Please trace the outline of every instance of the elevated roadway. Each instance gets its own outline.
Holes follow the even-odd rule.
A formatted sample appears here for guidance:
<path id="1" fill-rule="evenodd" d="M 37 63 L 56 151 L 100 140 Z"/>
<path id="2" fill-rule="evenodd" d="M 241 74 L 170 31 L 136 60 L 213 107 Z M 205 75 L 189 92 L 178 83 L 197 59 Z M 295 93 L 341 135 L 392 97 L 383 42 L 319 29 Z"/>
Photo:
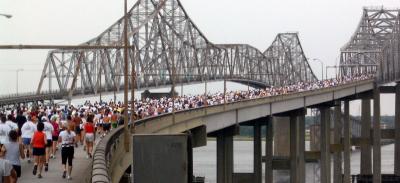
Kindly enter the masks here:
<path id="1" fill-rule="evenodd" d="M 200 127 L 205 127 L 207 135 L 208 134 L 253 120 L 264 117 L 283 113 L 299 109 L 303 109 L 309 107 L 316 107 L 340 100 L 349 99 L 354 99 L 374 89 L 374 79 L 354 82 L 338 86 L 310 91 L 299 92 L 282 95 L 245 100 L 219 105 L 205 107 L 176 112 L 175 115 L 171 114 L 166 114 L 151 118 L 140 120 L 136 122 L 136 133 L 162 133 L 169 134 L 185 132 Z M 119 128 L 101 140 L 95 151 L 92 175 L 92 182 L 118 182 L 127 168 L 132 164 L 132 157 L 131 152 L 125 152 L 123 149 L 123 128 Z"/>

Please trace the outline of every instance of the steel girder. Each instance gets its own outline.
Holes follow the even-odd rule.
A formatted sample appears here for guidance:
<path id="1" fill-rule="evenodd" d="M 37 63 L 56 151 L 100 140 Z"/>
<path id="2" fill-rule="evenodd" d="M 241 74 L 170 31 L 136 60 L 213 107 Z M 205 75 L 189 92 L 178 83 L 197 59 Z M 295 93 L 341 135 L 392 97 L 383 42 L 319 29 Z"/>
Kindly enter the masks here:
<path id="1" fill-rule="evenodd" d="M 191 20 L 179 0 L 139 0 L 128 13 L 128 34 L 130 47 L 129 51 L 129 74 L 134 67 L 136 77 L 129 77 L 135 79 L 136 87 L 144 87 L 168 85 L 183 82 L 187 83 L 208 80 L 238 79 L 264 83 L 268 85 L 283 85 L 301 81 L 313 81 L 317 79 L 312 72 L 303 53 L 297 34 L 278 34 L 279 40 L 275 40 L 273 44 L 264 54 L 254 47 L 247 45 L 216 45 L 210 42 Z M 56 88 L 61 92 L 66 92 L 70 96 L 77 94 L 95 94 L 100 90 L 104 91 L 119 90 L 123 87 L 123 49 L 103 49 L 83 50 L 75 49 L 53 50 L 48 53 L 38 88 L 37 93 L 42 93 L 44 81 L 49 82 L 49 90 Z M 81 45 L 102 46 L 122 46 L 124 21 L 121 17 L 119 20 L 94 39 L 89 40 Z"/>
<path id="2" fill-rule="evenodd" d="M 340 74 L 343 76 L 357 74 L 376 74 L 377 78 L 380 82 L 387 82 L 399 79 L 400 64 L 399 59 L 399 33 L 400 9 L 386 9 L 382 8 L 364 8 L 362 17 L 356 30 L 347 44 L 341 48 L 340 63 Z"/>
<path id="3" fill-rule="evenodd" d="M 317 79 L 310 66 L 307 58 L 304 53 L 297 33 L 279 33 L 271 45 L 263 54 L 271 61 L 274 75 L 275 76 L 274 81 L 281 85 L 285 85 L 292 84 L 303 81 L 312 82 L 317 80 Z"/>

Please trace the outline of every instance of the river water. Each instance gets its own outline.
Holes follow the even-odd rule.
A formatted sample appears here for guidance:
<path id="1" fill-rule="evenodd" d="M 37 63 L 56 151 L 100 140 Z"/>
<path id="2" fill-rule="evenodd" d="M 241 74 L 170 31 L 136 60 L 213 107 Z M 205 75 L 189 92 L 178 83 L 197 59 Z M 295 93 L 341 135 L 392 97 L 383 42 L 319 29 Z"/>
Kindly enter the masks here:
<path id="1" fill-rule="evenodd" d="M 207 146 L 201 147 L 194 149 L 193 157 L 194 169 L 194 174 L 197 176 L 204 176 L 207 183 L 216 183 L 216 141 L 212 140 L 207 141 Z M 234 172 L 247 173 L 253 172 L 253 141 L 234 141 Z M 393 173 L 394 161 L 394 144 L 382 146 L 382 173 Z M 314 173 L 319 171 L 317 163 L 306 163 L 306 182 L 309 183 L 319 182 L 319 177 Z M 351 156 L 351 174 L 358 174 L 360 170 L 360 152 L 357 150 L 353 150 Z M 275 182 L 288 182 L 289 178 L 285 172 L 279 171 L 281 172 L 274 171 L 274 178 Z M 265 144 L 263 141 L 263 154 L 264 156 L 265 148 Z M 305 146 L 308 147 L 308 141 Z M 263 174 L 264 172 L 264 163 L 263 165 Z"/>

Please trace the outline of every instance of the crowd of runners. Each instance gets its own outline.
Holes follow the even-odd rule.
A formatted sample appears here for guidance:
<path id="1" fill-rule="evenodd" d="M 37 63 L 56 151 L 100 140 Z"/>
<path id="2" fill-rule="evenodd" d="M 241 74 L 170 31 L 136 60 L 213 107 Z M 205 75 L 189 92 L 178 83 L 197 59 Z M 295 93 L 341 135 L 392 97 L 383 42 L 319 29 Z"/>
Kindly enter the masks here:
<path id="1" fill-rule="evenodd" d="M 124 105 L 120 102 L 116 103 L 112 101 L 107 103 L 103 102 L 94 102 L 86 101 L 84 104 L 76 106 L 70 105 L 61 106 L 57 105 L 20 106 L 12 109 L 8 109 L 0 111 L 0 159 L 0 168 L 9 174 L 11 182 L 15 182 L 21 175 L 21 159 L 34 164 L 32 173 L 39 178 L 43 177 L 44 172 L 48 171 L 53 166 L 59 166 L 59 164 L 54 162 L 50 163 L 50 159 L 56 159 L 56 152 L 61 150 L 61 162 L 63 170 L 60 174 L 61 178 L 71 179 L 71 175 L 75 148 L 81 145 L 87 154 L 87 158 L 91 158 L 94 144 L 96 140 L 96 136 L 104 136 L 111 130 L 123 124 Z M 169 98 L 165 97 L 157 99 L 152 99 L 148 98 L 134 101 L 134 115 L 135 119 L 141 119 L 171 112 L 196 108 L 205 106 L 215 105 L 247 99 L 272 96 L 318 89 L 340 85 L 359 80 L 364 80 L 373 77 L 369 75 L 362 75 L 352 77 L 337 79 L 331 79 L 309 83 L 301 82 L 291 85 L 280 87 L 270 87 L 263 89 L 255 89 L 240 91 L 230 91 L 225 93 L 219 92 L 212 94 L 178 96 L 174 98 Z M 132 107 L 129 103 L 128 108 Z"/>

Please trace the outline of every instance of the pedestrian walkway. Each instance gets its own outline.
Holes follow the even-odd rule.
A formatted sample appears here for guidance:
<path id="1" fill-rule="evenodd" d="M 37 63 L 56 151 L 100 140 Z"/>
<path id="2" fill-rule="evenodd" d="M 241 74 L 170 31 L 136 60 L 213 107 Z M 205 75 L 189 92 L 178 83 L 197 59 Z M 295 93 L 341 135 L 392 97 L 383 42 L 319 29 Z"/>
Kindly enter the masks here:
<path id="1" fill-rule="evenodd" d="M 55 159 L 50 159 L 49 168 L 48 173 L 43 170 L 42 174 L 43 178 L 41 180 L 32 174 L 33 166 L 33 162 L 27 164 L 27 159 L 22 160 L 22 173 L 20 179 L 18 179 L 18 183 L 60 183 L 64 182 L 73 183 L 83 183 L 86 178 L 90 175 L 91 169 L 90 165 L 91 159 L 86 158 L 86 153 L 83 149 L 82 145 L 75 149 L 73 164 L 72 176 L 72 180 L 63 179 L 62 174 L 63 170 L 61 162 L 61 156 L 60 149 L 57 151 Z"/>

